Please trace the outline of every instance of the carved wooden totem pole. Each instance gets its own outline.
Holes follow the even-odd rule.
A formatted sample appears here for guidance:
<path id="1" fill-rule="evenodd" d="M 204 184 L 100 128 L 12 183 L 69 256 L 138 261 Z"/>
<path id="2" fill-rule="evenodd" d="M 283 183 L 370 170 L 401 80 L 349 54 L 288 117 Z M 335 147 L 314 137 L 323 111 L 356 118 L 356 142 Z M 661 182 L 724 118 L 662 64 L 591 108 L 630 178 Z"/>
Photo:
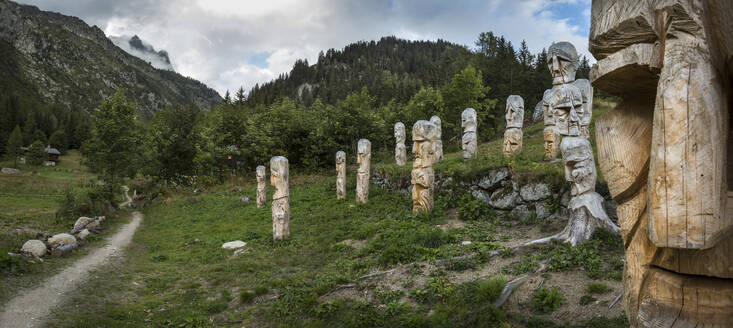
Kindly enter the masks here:
<path id="1" fill-rule="evenodd" d="M 545 127 L 543 131 L 545 155 L 545 160 L 551 161 L 557 159 L 559 152 L 560 136 L 555 127 L 555 121 L 550 103 L 551 93 L 552 95 L 552 89 L 548 89 L 543 93 L 542 107 Z"/>
<path id="2" fill-rule="evenodd" d="M 729 181 L 733 173 L 730 127 L 733 48 L 733 2 L 726 0 L 671 0 L 667 1 L 609 0 L 593 0 L 589 49 L 598 61 L 591 71 L 593 86 L 623 99 L 615 109 L 596 120 L 596 135 L 600 165 L 612 196 L 618 204 L 619 221 L 626 248 L 626 263 L 624 273 L 624 297 L 626 312 L 632 327 L 731 327 L 733 323 L 733 187 Z"/>
<path id="3" fill-rule="evenodd" d="M 358 142 L 358 161 L 359 167 L 357 172 L 356 201 L 360 203 L 366 203 L 368 200 L 369 189 L 370 173 L 371 145 L 370 141 L 366 139 L 360 139 Z"/>
<path id="4" fill-rule="evenodd" d="M 592 116 L 592 106 L 593 90 L 588 80 L 575 78 L 577 70 L 579 64 L 577 51 L 571 43 L 567 42 L 559 42 L 551 45 L 548 50 L 548 66 L 551 72 L 553 79 L 553 93 L 559 87 L 572 85 L 579 90 L 581 97 L 582 109 L 577 111 L 579 123 L 580 136 L 589 137 L 589 126 Z M 549 109 L 554 113 L 554 107 Z M 557 131 L 562 135 L 563 131 Z"/>
<path id="5" fill-rule="evenodd" d="M 336 154 L 336 166 L 337 174 L 336 185 L 336 189 L 337 199 L 345 199 L 346 193 L 346 155 L 344 151 L 338 151 Z"/>
<path id="6" fill-rule="evenodd" d="M 289 194 L 289 166 L 287 158 L 281 156 L 277 156 L 270 159 L 271 179 L 271 184 L 275 189 L 272 202 L 273 234 L 274 240 L 288 239 L 290 235 L 289 227 L 290 219 Z"/>
<path id="7" fill-rule="evenodd" d="M 406 146 L 405 144 L 406 140 L 406 136 L 405 125 L 401 122 L 397 122 L 394 127 L 394 136 L 396 140 L 395 153 L 395 161 L 397 166 L 404 166 L 406 163 Z"/>
<path id="8" fill-rule="evenodd" d="M 264 207 L 266 200 L 266 168 L 260 165 L 256 167 L 257 189 L 257 207 Z"/>
<path id="9" fill-rule="evenodd" d="M 430 120 L 436 127 L 436 139 L 434 143 L 435 149 L 435 163 L 440 162 L 443 158 L 443 146 L 441 138 L 442 138 L 442 124 L 441 119 L 437 116 L 432 116 Z"/>
<path id="10" fill-rule="evenodd" d="M 417 212 L 421 210 L 428 211 L 433 208 L 434 184 L 434 170 L 432 166 L 435 161 L 435 148 L 433 143 L 437 137 L 437 128 L 432 122 L 421 120 L 414 124 L 412 132 L 414 161 L 411 175 L 413 207 L 413 211 Z"/>
<path id="11" fill-rule="evenodd" d="M 519 95 L 511 95 L 507 98 L 506 105 L 506 127 L 504 137 L 503 151 L 505 157 L 510 157 L 519 154 L 522 149 L 522 142 L 523 134 L 522 130 L 524 117 L 524 101 Z"/>
<path id="12" fill-rule="evenodd" d="M 462 138 L 462 142 L 463 158 L 466 159 L 472 158 L 476 155 L 477 151 L 477 115 L 476 111 L 472 108 L 467 108 L 462 112 L 461 119 L 461 125 L 464 129 Z"/>

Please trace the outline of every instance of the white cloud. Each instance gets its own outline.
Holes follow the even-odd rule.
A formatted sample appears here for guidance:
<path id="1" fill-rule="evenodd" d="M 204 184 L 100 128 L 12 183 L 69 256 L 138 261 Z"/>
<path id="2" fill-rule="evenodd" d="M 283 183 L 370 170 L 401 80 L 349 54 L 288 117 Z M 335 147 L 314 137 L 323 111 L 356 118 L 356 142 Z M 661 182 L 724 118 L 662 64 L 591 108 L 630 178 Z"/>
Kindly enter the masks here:
<path id="1" fill-rule="evenodd" d="M 189 0 L 167 1 L 141 0 L 81 0 L 69 1 L 47 0 L 20 0 L 37 5 L 42 9 L 56 11 L 80 17 L 89 23 L 98 25 L 109 35 L 138 35 L 157 49 L 167 49 L 173 65 L 179 73 L 198 79 L 217 90 L 223 95 L 226 90 L 235 90 L 243 85 L 247 90 L 256 84 L 266 82 L 290 70 L 296 58 L 305 58 L 313 64 L 319 51 L 334 48 L 339 49 L 350 43 L 362 40 L 376 40 L 383 36 L 392 35 L 409 39 L 441 39 L 472 46 L 480 32 L 490 31 L 506 37 L 517 46 L 524 38 L 534 53 L 556 41 L 569 41 L 575 44 L 581 55 L 590 56 L 587 50 L 587 32 L 572 23 L 571 14 L 588 19 L 586 10 L 570 13 L 558 12 L 557 5 L 590 6 L 590 0 L 467 0 L 450 2 L 439 0 L 279 0 L 257 1 L 225 0 Z M 262 61 L 253 63 L 253 58 L 259 58 L 264 53 L 270 55 Z"/>

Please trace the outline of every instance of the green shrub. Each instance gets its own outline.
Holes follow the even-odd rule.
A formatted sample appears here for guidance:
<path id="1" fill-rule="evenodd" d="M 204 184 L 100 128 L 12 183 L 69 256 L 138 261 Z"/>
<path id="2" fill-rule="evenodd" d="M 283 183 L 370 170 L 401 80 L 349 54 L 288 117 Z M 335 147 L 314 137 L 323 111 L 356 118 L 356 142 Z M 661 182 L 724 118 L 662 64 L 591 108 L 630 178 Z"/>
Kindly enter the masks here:
<path id="1" fill-rule="evenodd" d="M 13 275 L 23 273 L 28 271 L 27 263 L 27 259 L 11 256 L 4 250 L 0 250 L 0 273 L 4 274 Z"/>
<path id="2" fill-rule="evenodd" d="M 112 183 L 99 184 L 92 182 L 87 187 L 69 188 L 63 190 L 62 195 L 59 201 L 59 208 L 56 213 L 56 219 L 58 223 L 63 223 L 67 222 L 72 223 L 80 216 L 96 216 L 108 214 L 109 208 L 116 205 L 115 197 L 122 193 L 121 185 Z"/>
<path id="3" fill-rule="evenodd" d="M 474 221 L 483 220 L 490 221 L 494 220 L 496 215 L 493 208 L 484 202 L 474 197 L 470 194 L 464 194 L 459 201 L 458 214 L 460 219 L 466 221 Z"/>
<path id="4" fill-rule="evenodd" d="M 535 311 L 541 313 L 550 313 L 560 307 L 564 302 L 564 297 L 557 288 L 548 289 L 545 287 L 543 287 L 535 293 L 530 303 L 530 307 Z"/>
<path id="5" fill-rule="evenodd" d="M 29 148 L 26 158 L 26 161 L 29 165 L 38 166 L 44 163 L 48 158 L 48 154 L 46 153 L 44 143 L 38 140 L 33 142 Z"/>
<path id="6" fill-rule="evenodd" d="M 606 285 L 602 283 L 598 282 L 593 282 L 588 285 L 586 289 L 586 293 L 591 294 L 603 294 L 608 292 L 612 289 Z"/>
<path id="7" fill-rule="evenodd" d="M 521 262 L 516 262 L 506 266 L 502 268 L 502 272 L 506 274 L 519 275 L 536 270 L 538 266 L 537 260 L 539 256 L 523 256 L 520 261 Z"/>
<path id="8" fill-rule="evenodd" d="M 584 305 L 586 305 L 596 301 L 596 298 L 589 294 L 586 294 L 582 296 L 579 301 L 579 304 Z"/>

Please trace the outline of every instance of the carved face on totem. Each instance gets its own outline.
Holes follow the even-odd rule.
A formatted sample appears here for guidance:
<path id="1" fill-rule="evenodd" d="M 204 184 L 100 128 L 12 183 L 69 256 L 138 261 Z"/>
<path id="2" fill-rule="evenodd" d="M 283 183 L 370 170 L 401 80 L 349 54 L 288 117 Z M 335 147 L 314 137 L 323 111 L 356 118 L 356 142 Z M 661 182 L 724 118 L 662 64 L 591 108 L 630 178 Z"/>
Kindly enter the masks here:
<path id="1" fill-rule="evenodd" d="M 336 154 L 336 164 L 337 166 L 345 163 L 346 159 L 346 155 L 344 151 L 338 151 Z"/>
<path id="2" fill-rule="evenodd" d="M 551 126 L 544 129 L 543 133 L 544 135 L 544 144 L 545 154 L 549 156 L 555 157 L 557 153 L 558 141 L 558 135 Z"/>
<path id="3" fill-rule="evenodd" d="M 508 157 L 517 154 L 521 151 L 522 142 L 522 138 L 523 134 L 521 130 L 517 129 L 505 130 L 503 150 L 504 154 Z"/>
<path id="4" fill-rule="evenodd" d="M 394 127 L 394 136 L 396 140 L 396 143 L 400 144 L 401 143 L 405 143 L 406 138 L 405 125 L 401 122 L 397 122 Z"/>
<path id="5" fill-rule="evenodd" d="M 553 78 L 553 85 L 557 85 L 574 82 L 576 73 L 578 66 L 578 55 L 574 46 L 568 42 L 559 42 L 551 45 L 548 51 L 548 66 Z"/>
<path id="6" fill-rule="evenodd" d="M 551 107 L 555 121 L 555 129 L 560 135 L 567 136 L 579 136 L 581 133 L 580 125 L 581 119 L 584 115 L 584 107 L 582 101 L 582 97 L 580 89 L 572 85 L 566 84 L 553 87 L 549 106 Z"/>
<path id="7" fill-rule="evenodd" d="M 506 121 L 506 127 L 508 128 L 513 127 L 518 128 L 522 128 L 523 124 L 524 110 L 524 104 L 523 100 L 520 96 L 512 95 L 507 98 L 506 107 L 506 113 L 505 117 Z"/>
<path id="8" fill-rule="evenodd" d="M 467 108 L 462 112 L 461 119 L 461 125 L 464 129 L 464 133 L 473 132 L 475 133 L 477 130 L 477 114 L 474 108 Z"/>
<path id="9" fill-rule="evenodd" d="M 428 121 L 420 120 L 415 123 L 412 131 L 413 147 L 412 151 L 415 158 L 413 164 L 413 168 L 420 168 L 431 167 L 434 162 L 434 155 L 435 148 L 432 141 L 436 140 L 437 130 L 435 125 Z"/>
<path id="10" fill-rule="evenodd" d="M 588 140 L 582 137 L 565 137 L 561 143 L 562 156 L 565 170 L 565 177 L 567 181 L 571 182 L 571 195 L 575 196 L 583 194 L 587 192 L 595 190 L 596 176 L 596 170 L 591 146 Z"/>
<path id="11" fill-rule="evenodd" d="M 272 199 L 278 199 L 290 196 L 289 195 L 289 171 L 288 162 L 287 158 L 281 156 L 277 156 L 270 159 L 271 177 L 271 185 L 276 188 Z"/>
<path id="12" fill-rule="evenodd" d="M 371 142 L 366 139 L 360 139 L 358 142 L 358 156 L 359 170 L 358 168 L 359 173 L 368 173 L 370 164 L 371 150 Z"/>
<path id="13" fill-rule="evenodd" d="M 548 89 L 543 93 L 542 107 L 544 119 L 544 126 L 554 126 L 555 122 L 552 107 L 550 106 L 552 90 Z"/>
<path id="14" fill-rule="evenodd" d="M 430 118 L 430 122 L 434 124 L 436 127 L 436 137 L 437 139 L 441 139 L 442 135 L 442 123 L 441 119 L 437 116 L 433 116 Z"/>

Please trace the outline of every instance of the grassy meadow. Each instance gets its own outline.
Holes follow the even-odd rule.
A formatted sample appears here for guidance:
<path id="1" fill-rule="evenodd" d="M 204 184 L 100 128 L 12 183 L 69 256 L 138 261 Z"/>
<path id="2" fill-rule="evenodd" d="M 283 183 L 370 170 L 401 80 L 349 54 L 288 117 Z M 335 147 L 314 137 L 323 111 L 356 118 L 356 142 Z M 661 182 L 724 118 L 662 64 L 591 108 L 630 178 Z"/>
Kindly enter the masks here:
<path id="1" fill-rule="evenodd" d="M 620 238 L 602 230 L 591 240 L 575 248 L 555 243 L 511 251 L 507 246 L 558 232 L 566 225 L 564 220 L 513 217 L 498 213 L 470 195 L 457 198 L 441 192 L 436 197 L 436 208 L 428 213 L 412 213 L 410 196 L 371 186 L 368 204 L 355 204 L 355 165 L 348 168 L 346 201 L 335 199 L 335 173 L 307 174 L 290 173 L 291 239 L 273 242 L 270 203 L 261 209 L 255 205 L 255 175 L 234 178 L 196 193 L 188 189 L 173 190 L 142 211 L 146 215 L 125 257 L 95 272 L 48 321 L 57 327 L 629 327 L 620 303 L 609 309 L 610 302 L 621 292 L 623 245 Z M 435 169 L 442 174 L 467 178 L 481 175 L 494 167 L 507 166 L 533 177 L 556 180 L 562 177 L 562 164 L 543 162 L 542 123 L 525 128 L 523 154 L 506 160 L 501 151 L 502 139 L 480 144 L 480 158 L 464 162 L 460 152 L 447 153 Z M 47 176 L 57 176 L 40 181 L 44 174 L 24 176 L 26 182 L 2 183 L 2 203 L 12 205 L 7 215 L 3 206 L 3 235 L 24 223 L 43 230 L 59 228 L 53 219 L 54 201 L 64 180 L 50 171 Z M 492 305 L 508 282 L 525 275 L 527 279 L 500 309 Z M 395 176 L 409 176 L 410 164 L 398 169 L 389 160 L 373 164 L 373 169 Z M 10 196 L 28 190 L 44 191 L 48 198 L 33 198 L 34 205 L 20 204 Z M 223 242 L 243 240 L 248 245 L 238 251 L 221 249 Z M 596 116 L 608 110 L 610 104 L 597 101 Z M 83 170 L 68 178 L 72 183 L 86 176 Z M 253 200 L 245 204 L 237 200 L 244 195 Z M 501 251 L 499 256 L 488 256 L 495 249 Z M 274 191 L 268 183 L 268 201 Z M 0 305 L 9 296 L 0 294 Z M 30 181 L 39 180 L 37 190 Z"/>

